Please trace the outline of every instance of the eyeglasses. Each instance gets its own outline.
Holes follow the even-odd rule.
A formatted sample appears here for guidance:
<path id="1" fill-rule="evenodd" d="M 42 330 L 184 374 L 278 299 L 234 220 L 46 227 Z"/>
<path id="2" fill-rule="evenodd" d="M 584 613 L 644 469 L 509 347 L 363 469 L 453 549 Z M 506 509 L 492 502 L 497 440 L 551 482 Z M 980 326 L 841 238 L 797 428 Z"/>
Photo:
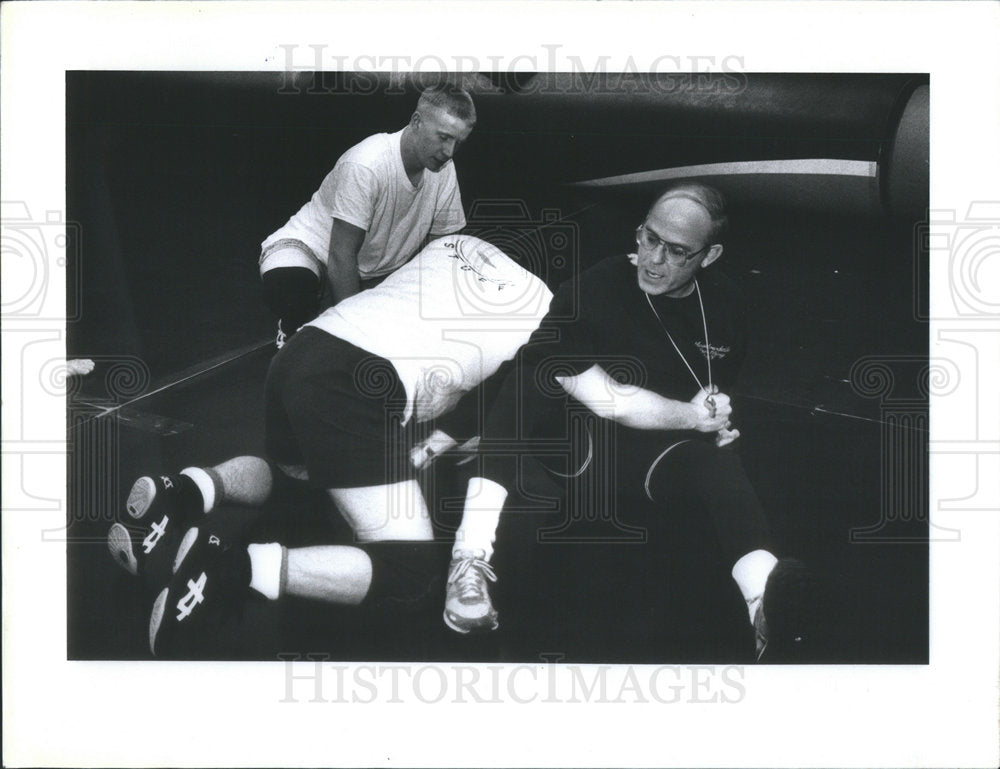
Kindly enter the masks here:
<path id="1" fill-rule="evenodd" d="M 680 246 L 665 241 L 653 233 L 644 224 L 637 227 L 636 234 L 637 244 L 651 251 L 662 248 L 668 260 L 676 264 L 686 264 L 711 247 L 707 245 L 693 253 Z"/>

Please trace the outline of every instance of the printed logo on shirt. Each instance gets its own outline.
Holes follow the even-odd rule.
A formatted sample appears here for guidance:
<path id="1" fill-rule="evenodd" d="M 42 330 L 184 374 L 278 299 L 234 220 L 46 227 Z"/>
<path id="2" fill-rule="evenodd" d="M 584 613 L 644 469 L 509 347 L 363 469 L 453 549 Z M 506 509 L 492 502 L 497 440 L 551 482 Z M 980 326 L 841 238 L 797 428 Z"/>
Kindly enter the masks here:
<path id="1" fill-rule="evenodd" d="M 452 258 L 459 259 L 462 263 L 461 270 L 474 272 L 479 282 L 494 284 L 498 291 L 502 291 L 505 287 L 514 285 L 512 281 L 487 276 L 473 264 L 469 257 L 464 252 L 464 247 L 467 241 L 461 240 L 457 242 L 447 242 L 443 245 L 449 249 L 448 255 Z M 489 267 L 495 267 L 484 252 L 485 249 L 479 249 L 478 254 L 482 263 Z"/>
<path id="2" fill-rule="evenodd" d="M 724 357 L 730 353 L 732 347 L 724 345 L 710 345 L 710 360 L 713 360 Z M 706 351 L 704 342 L 699 341 L 695 343 L 701 353 L 704 355 Z"/>

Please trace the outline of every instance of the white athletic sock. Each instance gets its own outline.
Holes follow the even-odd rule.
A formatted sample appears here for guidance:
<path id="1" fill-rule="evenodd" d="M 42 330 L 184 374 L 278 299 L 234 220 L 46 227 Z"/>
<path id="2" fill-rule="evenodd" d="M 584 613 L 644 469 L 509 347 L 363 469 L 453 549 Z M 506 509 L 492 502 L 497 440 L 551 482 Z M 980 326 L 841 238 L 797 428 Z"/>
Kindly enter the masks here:
<path id="1" fill-rule="evenodd" d="M 747 604 L 751 624 L 753 624 L 755 614 L 761 602 L 768 576 L 777 562 L 777 557 L 765 550 L 756 550 L 742 556 L 734 565 L 731 572 Z"/>
<path id="2" fill-rule="evenodd" d="M 461 551 L 482 551 L 487 562 L 492 556 L 496 532 L 507 493 L 506 489 L 493 481 L 479 477 L 474 477 L 469 481 L 462 521 L 456 534 L 453 555 Z"/>
<path id="3" fill-rule="evenodd" d="M 267 598 L 273 600 L 277 599 L 284 591 L 284 585 L 287 579 L 287 550 L 278 543 L 268 543 L 266 544 L 251 544 L 247 546 L 251 564 L 251 576 L 250 587 L 259 592 Z"/>
<path id="4" fill-rule="evenodd" d="M 180 472 L 193 480 L 201 493 L 203 500 L 203 511 L 207 514 L 213 509 L 217 497 L 216 486 L 211 475 L 204 469 L 197 467 L 189 467 Z"/>

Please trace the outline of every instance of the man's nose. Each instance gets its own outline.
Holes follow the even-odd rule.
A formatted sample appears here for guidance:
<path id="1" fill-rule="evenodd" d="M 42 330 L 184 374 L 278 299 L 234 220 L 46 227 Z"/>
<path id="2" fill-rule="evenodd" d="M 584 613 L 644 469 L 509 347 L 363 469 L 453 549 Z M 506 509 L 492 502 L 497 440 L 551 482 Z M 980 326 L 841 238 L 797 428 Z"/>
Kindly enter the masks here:
<path id="1" fill-rule="evenodd" d="M 454 139 L 446 140 L 443 144 L 443 153 L 448 159 L 452 158 L 455 152 L 456 148 L 456 143 Z"/>
<path id="2" fill-rule="evenodd" d="M 661 243 L 651 250 L 651 261 L 656 264 L 663 264 L 667 261 L 666 257 L 665 248 Z"/>

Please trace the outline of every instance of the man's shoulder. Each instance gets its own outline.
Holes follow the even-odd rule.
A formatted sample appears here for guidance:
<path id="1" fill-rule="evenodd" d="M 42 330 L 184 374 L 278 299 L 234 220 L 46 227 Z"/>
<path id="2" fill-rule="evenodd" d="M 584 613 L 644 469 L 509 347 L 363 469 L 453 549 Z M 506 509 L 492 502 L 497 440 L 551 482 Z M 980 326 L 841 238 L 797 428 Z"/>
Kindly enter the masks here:
<path id="1" fill-rule="evenodd" d="M 622 254 L 604 258 L 578 273 L 576 279 L 582 287 L 592 290 L 606 290 L 619 289 L 635 282 L 635 266 L 628 255 Z"/>
<path id="2" fill-rule="evenodd" d="M 600 314 L 607 308 L 619 305 L 623 295 L 629 291 L 631 286 L 636 285 L 635 270 L 627 255 L 620 255 L 605 258 L 579 271 L 560 285 L 561 302 L 580 303 L 579 311 L 584 311 L 589 315 Z"/>
<path id="3" fill-rule="evenodd" d="M 734 279 L 719 269 L 710 269 L 704 271 L 699 275 L 698 279 L 706 306 L 716 311 L 720 308 L 727 308 L 735 322 L 740 322 L 741 318 L 745 317 L 747 310 L 747 300 L 743 291 Z"/>
<path id="4" fill-rule="evenodd" d="M 367 137 L 344 152 L 338 160 L 338 164 L 351 163 L 374 169 L 385 166 L 387 160 L 391 158 L 391 152 L 393 144 L 393 134 L 379 133 Z"/>
<path id="5" fill-rule="evenodd" d="M 699 282 L 703 289 L 716 293 L 727 299 L 736 299 L 743 300 L 743 291 L 733 278 L 726 273 L 719 269 L 708 269 L 701 272 L 698 277 Z"/>

